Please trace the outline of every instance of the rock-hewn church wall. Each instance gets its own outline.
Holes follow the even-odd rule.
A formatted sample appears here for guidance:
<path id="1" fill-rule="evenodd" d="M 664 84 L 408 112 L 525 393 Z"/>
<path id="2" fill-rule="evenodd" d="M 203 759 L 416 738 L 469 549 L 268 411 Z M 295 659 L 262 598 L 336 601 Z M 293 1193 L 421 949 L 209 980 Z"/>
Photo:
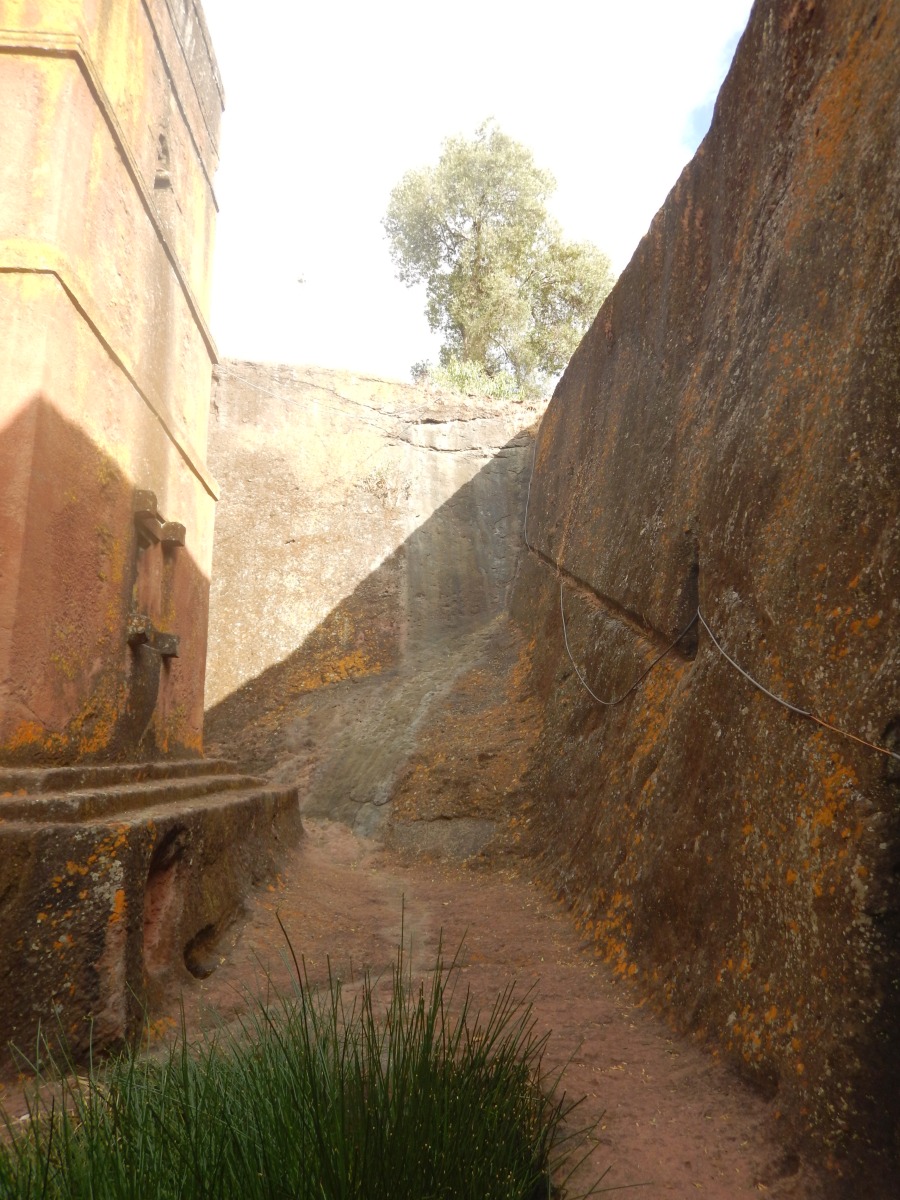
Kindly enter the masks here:
<path id="1" fill-rule="evenodd" d="M 208 599 L 216 487 L 204 463 L 214 347 L 206 324 L 215 206 L 213 189 L 223 91 L 198 0 L 3 0 L 0 27 L 0 890 L 0 1073 L 10 1065 L 9 1044 L 32 1055 L 39 1034 L 65 1037 L 70 1055 L 93 1052 L 139 1033 L 147 1004 L 200 970 L 240 906 L 244 891 L 274 867 L 274 845 L 298 834 L 297 796 L 200 759 Z"/>
<path id="2" fill-rule="evenodd" d="M 216 487 L 205 466 L 208 400 L 215 350 L 206 324 L 215 208 L 212 188 L 223 92 L 200 9 L 192 0 L 51 0 L 40 4 L 6 0 L 0 34 L 0 105 L 4 126 L 0 181 L 0 762 L 41 762 L 199 752 L 202 732 L 206 621 Z M 161 537 L 154 511 L 170 526 Z"/>
<path id="3" fill-rule="evenodd" d="M 900 259 L 900 7 L 888 0 L 760 0 L 720 95 L 710 129 L 565 372 L 540 430 L 527 531 L 533 550 L 516 586 L 514 612 L 533 641 L 533 683 L 545 703 L 545 725 L 532 785 L 546 874 L 617 971 L 640 982 L 682 1026 L 715 1039 L 722 1053 L 777 1097 L 777 1107 L 858 1182 L 895 1150 L 900 856 L 897 760 L 788 710 L 737 673 L 699 620 L 627 698 L 606 708 L 586 693 L 564 648 L 561 603 L 572 657 L 598 698 L 617 701 L 699 611 L 725 652 L 776 696 L 865 741 L 897 751 L 900 731 Z"/>

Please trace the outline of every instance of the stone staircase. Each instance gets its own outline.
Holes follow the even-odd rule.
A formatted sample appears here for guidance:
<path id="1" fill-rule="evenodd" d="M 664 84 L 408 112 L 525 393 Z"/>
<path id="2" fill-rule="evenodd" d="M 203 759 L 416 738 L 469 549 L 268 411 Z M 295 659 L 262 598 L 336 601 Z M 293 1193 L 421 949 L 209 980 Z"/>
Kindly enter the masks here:
<path id="1" fill-rule="evenodd" d="M 296 790 L 291 788 L 272 788 L 263 779 L 235 772 L 234 765 L 225 759 L 212 759 L 18 769 L 0 768 L 0 821 L 89 821 L 115 816 L 124 819 L 137 812 L 144 818 L 149 811 L 173 804 L 186 805 L 198 799 L 223 804 L 252 803 L 263 794 L 286 804 L 296 803 Z"/>
<path id="2" fill-rule="evenodd" d="M 150 1009 L 192 978 L 208 975 L 218 963 L 221 938 L 242 912 L 247 891 L 275 873 L 284 849 L 302 834 L 297 788 L 271 785 L 263 779 L 241 773 L 226 759 L 192 760 L 34 768 L 0 768 L 0 976 L 8 993 L 0 1010 L 0 1067 L 11 1064 L 7 1045 L 33 1046 L 38 1028 L 77 1055 L 134 1037 Z"/>

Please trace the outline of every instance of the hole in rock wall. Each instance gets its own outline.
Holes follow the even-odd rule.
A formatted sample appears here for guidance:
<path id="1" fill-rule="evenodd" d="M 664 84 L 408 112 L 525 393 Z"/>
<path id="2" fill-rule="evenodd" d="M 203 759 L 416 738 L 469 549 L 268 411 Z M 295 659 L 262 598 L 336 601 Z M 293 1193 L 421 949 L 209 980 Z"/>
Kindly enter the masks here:
<path id="1" fill-rule="evenodd" d="M 226 913 L 216 922 L 205 925 L 186 943 L 183 953 L 184 964 L 190 974 L 199 979 L 208 978 L 221 963 L 220 946 L 224 935 L 244 910 L 239 905 L 238 909 Z"/>
<path id="2" fill-rule="evenodd" d="M 896 716 L 887 726 L 882 734 L 881 743 L 884 747 L 895 754 L 900 753 L 900 716 Z M 900 760 L 893 758 L 886 758 L 885 778 L 887 782 L 896 786 L 900 786 Z"/>
<path id="3" fill-rule="evenodd" d="M 183 957 L 186 968 L 195 978 L 203 979 L 209 977 L 213 972 L 217 964 L 214 952 L 217 939 L 217 933 L 215 924 L 207 924 L 187 942 L 184 948 Z"/>
<path id="4" fill-rule="evenodd" d="M 155 189 L 166 189 L 171 188 L 170 155 L 167 137 L 165 133 L 159 133 L 157 141 L 157 158 L 154 185 Z"/>

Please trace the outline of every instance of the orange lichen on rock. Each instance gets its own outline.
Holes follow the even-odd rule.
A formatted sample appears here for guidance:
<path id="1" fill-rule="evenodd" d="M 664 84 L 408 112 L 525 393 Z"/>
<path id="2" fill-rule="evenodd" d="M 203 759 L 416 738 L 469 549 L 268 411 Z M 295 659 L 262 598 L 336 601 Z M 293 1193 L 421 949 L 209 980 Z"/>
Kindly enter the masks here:
<path id="1" fill-rule="evenodd" d="M 894 914 L 898 890 L 896 813 L 887 798 L 893 769 L 881 754 L 778 705 L 777 697 L 875 745 L 896 744 L 900 486 L 896 456 L 895 201 L 889 185 L 900 166 L 900 9 L 882 0 L 854 0 L 838 7 L 777 1 L 754 9 L 699 156 L 688 166 L 562 377 L 544 424 L 530 498 L 529 529 L 543 556 L 519 575 L 513 608 L 527 638 L 537 633 L 533 686 L 546 702 L 539 753 L 529 781 L 543 870 L 552 886 L 593 928 L 599 954 L 647 988 L 678 1022 L 721 1039 L 740 1068 L 779 1093 L 779 1106 L 825 1154 L 850 1156 L 855 1171 L 886 1172 L 898 1103 L 883 1049 L 896 1037 Z M 752 679 L 741 676 L 700 627 L 695 646 L 679 646 L 620 707 L 598 707 L 572 673 L 563 641 L 553 562 L 565 568 L 594 603 L 563 593 L 571 654 L 599 696 L 613 698 L 650 658 L 640 631 L 650 630 L 660 650 L 698 607 L 722 647 Z M 713 205 L 716 218 L 698 228 L 691 215 Z"/>

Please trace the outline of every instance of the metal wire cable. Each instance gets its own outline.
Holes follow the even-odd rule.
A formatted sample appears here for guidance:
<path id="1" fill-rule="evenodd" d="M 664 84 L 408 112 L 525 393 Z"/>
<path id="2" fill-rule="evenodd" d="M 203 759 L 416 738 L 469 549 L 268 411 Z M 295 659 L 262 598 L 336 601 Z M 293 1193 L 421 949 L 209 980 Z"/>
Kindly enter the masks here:
<path id="1" fill-rule="evenodd" d="M 784 707 L 803 717 L 812 718 L 811 712 L 794 705 L 772 692 L 756 680 L 733 659 L 724 649 L 717 639 L 698 607 L 697 614 L 701 623 L 711 638 L 715 646 L 727 661 L 743 676 L 758 689 Z"/>
<path id="2" fill-rule="evenodd" d="M 589 686 L 574 660 L 569 646 L 563 602 L 563 583 L 561 579 L 560 584 L 560 606 L 565 647 L 575 672 L 582 684 L 595 701 L 606 707 L 614 707 L 623 702 L 639 685 L 650 673 L 661 660 L 668 655 L 677 644 L 690 630 L 697 621 L 699 614 L 699 609 L 687 625 L 670 644 L 649 665 L 644 671 L 620 697 L 612 700 L 604 700 L 596 695 Z"/>
<path id="3" fill-rule="evenodd" d="M 643 681 L 689 631 L 698 620 L 709 635 L 714 646 L 730 665 L 757 689 L 783 707 L 829 731 L 899 762 L 900 754 L 886 747 L 877 744 L 823 720 L 812 712 L 792 704 L 765 687 L 736 662 L 724 649 L 698 607 L 690 622 L 668 647 L 659 655 L 621 696 L 612 700 L 604 700 L 591 689 L 574 659 L 569 645 L 563 599 L 563 580 L 560 575 L 560 608 L 565 649 L 574 670 L 583 687 L 596 702 L 605 707 L 613 707 L 623 702 Z M 523 530 L 523 537 L 526 547 L 535 553 L 539 553 L 528 540 L 527 525 L 531 491 L 536 462 L 537 444 L 543 422 L 541 421 L 535 434 L 532 466 L 527 490 Z M 546 559 L 560 572 L 560 565 L 547 555 Z"/>
<path id="4" fill-rule="evenodd" d="M 813 713 L 792 704 L 774 693 L 756 680 L 727 653 L 718 641 L 709 625 L 698 608 L 697 615 L 710 637 L 714 645 L 728 662 L 755 687 L 782 706 L 830 731 L 880 753 L 900 762 L 900 754 L 840 728 L 824 720 Z"/>
<path id="5" fill-rule="evenodd" d="M 842 737 L 846 738 L 900 762 L 900 754 L 838 727 L 817 716 L 812 712 L 791 703 L 773 692 L 757 680 L 729 655 L 719 641 L 698 607 L 690 622 L 668 647 L 653 660 L 645 670 L 621 696 L 612 700 L 604 700 L 592 690 L 578 666 L 572 654 L 568 638 L 563 599 L 563 582 L 561 578 L 560 585 L 560 607 L 565 648 L 576 675 L 584 688 L 595 701 L 605 707 L 613 707 L 621 703 L 636 690 L 639 685 L 688 632 L 698 620 L 709 635 L 713 644 L 726 661 L 756 688 L 784 708 Z"/>

